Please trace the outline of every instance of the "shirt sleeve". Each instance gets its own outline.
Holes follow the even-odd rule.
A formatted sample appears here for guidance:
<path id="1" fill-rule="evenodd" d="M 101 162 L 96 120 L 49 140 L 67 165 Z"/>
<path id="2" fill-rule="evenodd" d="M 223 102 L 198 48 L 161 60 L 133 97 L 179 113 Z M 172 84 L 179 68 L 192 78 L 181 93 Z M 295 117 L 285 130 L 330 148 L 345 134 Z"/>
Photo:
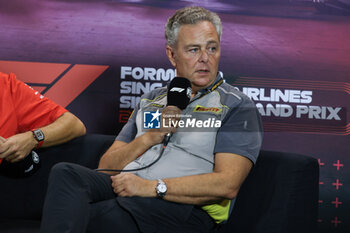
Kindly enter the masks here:
<path id="1" fill-rule="evenodd" d="M 136 117 L 139 107 L 140 103 L 138 103 L 128 120 L 128 121 L 124 126 L 116 138 L 116 140 L 119 140 L 124 142 L 129 143 L 134 139 L 137 133 Z"/>
<path id="2" fill-rule="evenodd" d="M 10 74 L 9 77 L 11 94 L 13 103 L 15 108 L 18 125 L 19 132 L 25 132 L 37 128 L 45 126 L 53 122 L 64 113 L 68 111 L 52 101 L 21 81 L 17 80 L 15 74 Z"/>
<path id="3" fill-rule="evenodd" d="M 128 143 L 129 143 L 135 138 L 137 131 L 136 122 L 136 118 L 137 112 L 135 109 L 137 108 L 135 108 L 130 117 L 128 121 L 124 126 L 116 138 L 116 140 L 122 141 Z"/>
<path id="4" fill-rule="evenodd" d="M 260 115 L 254 103 L 247 97 L 243 99 L 242 103 L 238 106 L 232 109 L 227 115 L 223 121 L 221 127 L 218 132 L 215 146 L 214 153 L 222 152 L 227 153 L 232 153 L 240 155 L 249 158 L 255 165 L 259 153 L 262 142 L 263 134 L 262 124 L 261 120 Z"/>
<path id="5" fill-rule="evenodd" d="M 128 122 L 126 123 L 116 138 L 116 140 L 122 141 L 128 143 L 135 139 L 135 138 L 137 134 L 137 123 L 136 121 L 137 115 L 141 108 L 141 100 L 146 99 L 150 100 L 155 98 L 160 94 L 158 93 L 163 93 L 165 89 L 157 89 L 157 92 L 156 90 L 143 94 L 140 99 L 136 105 L 134 110 L 129 118 Z"/>

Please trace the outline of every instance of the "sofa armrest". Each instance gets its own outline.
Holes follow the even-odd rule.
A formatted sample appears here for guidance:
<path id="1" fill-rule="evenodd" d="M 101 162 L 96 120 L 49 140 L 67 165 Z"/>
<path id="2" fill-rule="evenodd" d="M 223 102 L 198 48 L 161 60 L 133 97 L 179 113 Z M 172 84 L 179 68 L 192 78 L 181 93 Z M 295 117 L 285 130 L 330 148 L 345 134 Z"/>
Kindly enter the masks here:
<path id="1" fill-rule="evenodd" d="M 37 150 L 41 160 L 41 167 L 36 173 L 29 177 L 20 179 L 11 178 L 0 176 L 0 185 L 1 189 L 0 194 L 0 219 L 19 219 L 38 220 L 41 218 L 41 214 L 46 192 L 48 179 L 51 167 L 57 163 L 62 161 L 80 164 L 92 168 L 96 168 L 98 164 L 99 159 L 114 141 L 115 136 L 92 134 L 88 134 L 60 145 Z"/>

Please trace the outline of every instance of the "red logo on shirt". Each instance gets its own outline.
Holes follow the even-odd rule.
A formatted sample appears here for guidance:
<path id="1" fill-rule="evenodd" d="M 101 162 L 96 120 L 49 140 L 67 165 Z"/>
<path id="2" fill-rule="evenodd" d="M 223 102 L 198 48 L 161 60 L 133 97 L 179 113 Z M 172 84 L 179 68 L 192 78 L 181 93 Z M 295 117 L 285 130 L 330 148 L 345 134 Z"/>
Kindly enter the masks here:
<path id="1" fill-rule="evenodd" d="M 196 105 L 193 111 L 194 112 L 211 112 L 216 113 L 216 114 L 221 112 L 222 110 L 223 109 L 212 107 L 204 107 L 200 105 Z"/>

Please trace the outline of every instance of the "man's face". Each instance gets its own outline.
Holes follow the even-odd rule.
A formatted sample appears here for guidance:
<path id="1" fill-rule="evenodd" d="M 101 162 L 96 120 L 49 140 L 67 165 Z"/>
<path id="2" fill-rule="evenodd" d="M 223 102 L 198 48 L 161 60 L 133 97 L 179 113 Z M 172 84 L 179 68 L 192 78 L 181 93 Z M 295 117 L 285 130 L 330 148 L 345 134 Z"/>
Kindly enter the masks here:
<path id="1" fill-rule="evenodd" d="M 177 43 L 175 49 L 167 45 L 167 54 L 173 66 L 175 66 L 177 71 L 177 76 L 184 77 L 190 80 L 192 88 L 195 93 L 199 90 L 210 86 L 214 81 L 217 75 L 220 55 L 220 44 L 218 35 L 213 24 L 207 21 L 203 21 L 193 25 L 184 25 L 180 27 L 178 34 Z"/>

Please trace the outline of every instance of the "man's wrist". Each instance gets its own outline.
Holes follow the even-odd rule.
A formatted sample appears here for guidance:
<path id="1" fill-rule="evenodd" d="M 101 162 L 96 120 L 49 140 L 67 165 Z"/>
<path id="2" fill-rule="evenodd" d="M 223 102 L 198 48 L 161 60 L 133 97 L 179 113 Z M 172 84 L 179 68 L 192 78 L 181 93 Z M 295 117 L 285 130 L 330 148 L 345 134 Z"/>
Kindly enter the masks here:
<path id="1" fill-rule="evenodd" d="M 157 184 L 155 188 L 157 195 L 157 196 L 159 199 L 163 199 L 165 196 L 167 192 L 167 186 L 165 182 L 163 180 L 159 179 L 157 180 Z"/>
<path id="2" fill-rule="evenodd" d="M 29 139 L 26 139 L 29 144 L 31 149 L 35 149 L 38 143 L 33 136 L 33 135 L 32 131 L 28 131 L 23 134 L 27 136 L 25 137 Z"/>
<path id="3" fill-rule="evenodd" d="M 156 180 L 150 180 L 150 191 L 151 197 L 157 198 L 158 196 L 158 195 L 155 188 L 157 185 L 158 181 Z"/>
<path id="4" fill-rule="evenodd" d="M 35 148 L 38 149 L 41 147 L 44 142 L 45 138 L 45 136 L 42 130 L 38 129 L 33 129 L 31 132 L 33 137 L 36 142 L 36 144 Z"/>
<path id="5" fill-rule="evenodd" d="M 158 130 L 153 130 L 155 131 L 149 131 L 143 134 L 143 143 L 148 147 L 154 146 L 155 145 L 161 143 L 164 137 L 165 133 Z"/>

